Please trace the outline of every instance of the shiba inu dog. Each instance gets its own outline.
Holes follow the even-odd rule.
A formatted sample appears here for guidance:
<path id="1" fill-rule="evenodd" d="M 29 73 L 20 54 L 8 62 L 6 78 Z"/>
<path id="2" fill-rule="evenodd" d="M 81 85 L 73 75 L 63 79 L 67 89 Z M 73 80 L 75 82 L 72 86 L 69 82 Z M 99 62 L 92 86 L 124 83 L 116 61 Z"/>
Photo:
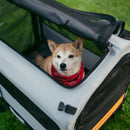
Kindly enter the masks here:
<path id="1" fill-rule="evenodd" d="M 66 86 L 73 86 L 77 84 L 81 81 L 84 76 L 84 69 L 82 61 L 82 56 L 83 44 L 83 40 L 80 38 L 79 38 L 73 43 L 66 43 L 58 44 L 51 40 L 48 40 L 48 45 L 52 53 L 53 54 L 45 59 L 37 52 L 34 53 L 35 55 L 36 64 L 38 65 L 45 71 L 61 83 Z"/>

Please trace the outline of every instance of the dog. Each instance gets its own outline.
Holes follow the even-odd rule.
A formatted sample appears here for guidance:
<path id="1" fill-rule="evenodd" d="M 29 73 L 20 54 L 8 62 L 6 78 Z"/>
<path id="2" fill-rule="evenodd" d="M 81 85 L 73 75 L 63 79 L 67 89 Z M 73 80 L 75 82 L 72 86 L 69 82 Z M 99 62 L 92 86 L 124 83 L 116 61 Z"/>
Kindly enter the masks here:
<path id="1" fill-rule="evenodd" d="M 58 44 L 55 42 L 51 40 L 48 40 L 48 45 L 50 50 L 52 54 L 52 55 L 44 59 L 38 52 L 34 52 L 35 56 L 35 60 L 37 65 L 49 74 L 54 78 L 64 85 L 67 86 L 74 86 L 78 84 L 83 78 L 85 74 L 84 71 L 84 69 L 82 61 L 83 41 L 82 38 L 78 38 L 74 43 L 66 43 Z"/>

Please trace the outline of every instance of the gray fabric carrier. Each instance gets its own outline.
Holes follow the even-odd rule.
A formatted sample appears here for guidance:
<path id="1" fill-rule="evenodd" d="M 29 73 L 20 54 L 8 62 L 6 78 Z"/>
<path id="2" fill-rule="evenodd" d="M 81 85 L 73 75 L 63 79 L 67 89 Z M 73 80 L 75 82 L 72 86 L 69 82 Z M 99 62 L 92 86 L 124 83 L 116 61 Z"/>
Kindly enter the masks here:
<path id="1" fill-rule="evenodd" d="M 130 81 L 130 32 L 124 29 L 124 22 L 116 19 L 112 16 L 108 15 L 81 11 L 70 8 L 52 0 L 8 0 L 9 4 L 9 8 L 13 6 L 13 11 L 21 7 L 25 11 L 24 15 L 20 18 L 15 26 L 9 25 L 18 31 L 17 36 L 12 37 L 12 33 L 5 33 L 3 36 L 0 29 L 0 96 L 8 105 L 11 110 L 21 122 L 25 124 L 29 127 L 36 130 L 45 130 L 43 129 L 52 130 L 83 130 L 100 129 L 104 124 L 119 107 L 123 103 Z M 84 41 L 83 58 L 82 58 L 85 70 L 85 77 L 79 84 L 70 88 L 61 84 L 36 65 L 33 52 L 37 50 L 42 56 L 46 57 L 51 54 L 47 45 L 47 40 L 50 39 L 58 43 L 69 43 L 74 41 L 78 37 L 82 37 Z M 14 49 L 19 42 L 24 43 L 25 40 L 28 45 L 30 40 L 30 45 L 21 51 Z M 25 31 L 27 26 L 31 26 L 30 32 Z M 19 26 L 23 28 L 24 31 L 17 30 Z M 8 44 L 11 42 L 14 46 L 14 48 Z M 6 27 L 3 32 L 8 32 Z M 31 39 L 34 33 L 34 40 Z M 27 25 L 23 23 L 27 20 Z M 35 44 L 31 44 L 32 40 Z M 19 6 L 14 6 L 13 4 L 17 5 Z M 26 27 L 22 27 L 24 24 Z M 29 19 L 31 15 L 31 20 Z"/>

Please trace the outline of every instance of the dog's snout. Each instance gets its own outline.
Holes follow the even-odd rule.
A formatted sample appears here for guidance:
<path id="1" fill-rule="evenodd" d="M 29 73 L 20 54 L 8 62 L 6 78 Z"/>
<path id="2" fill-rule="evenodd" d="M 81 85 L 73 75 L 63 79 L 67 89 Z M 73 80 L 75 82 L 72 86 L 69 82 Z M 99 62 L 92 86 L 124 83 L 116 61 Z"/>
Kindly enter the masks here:
<path id="1" fill-rule="evenodd" d="M 66 64 L 65 63 L 61 63 L 60 66 L 61 69 L 65 69 L 66 68 Z"/>

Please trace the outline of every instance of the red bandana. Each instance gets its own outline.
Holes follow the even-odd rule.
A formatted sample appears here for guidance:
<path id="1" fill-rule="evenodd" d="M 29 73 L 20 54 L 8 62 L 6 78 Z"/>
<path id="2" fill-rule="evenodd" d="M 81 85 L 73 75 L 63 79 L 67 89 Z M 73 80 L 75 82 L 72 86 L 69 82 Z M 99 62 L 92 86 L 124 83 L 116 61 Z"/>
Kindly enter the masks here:
<path id="1" fill-rule="evenodd" d="M 75 74 L 71 76 L 65 76 L 57 72 L 57 71 L 52 64 L 51 71 L 53 78 L 54 78 L 64 85 L 67 86 L 71 87 L 77 85 L 82 79 L 84 74 L 84 70 L 83 63 L 81 63 L 81 66 L 79 72 L 78 72 Z"/>

